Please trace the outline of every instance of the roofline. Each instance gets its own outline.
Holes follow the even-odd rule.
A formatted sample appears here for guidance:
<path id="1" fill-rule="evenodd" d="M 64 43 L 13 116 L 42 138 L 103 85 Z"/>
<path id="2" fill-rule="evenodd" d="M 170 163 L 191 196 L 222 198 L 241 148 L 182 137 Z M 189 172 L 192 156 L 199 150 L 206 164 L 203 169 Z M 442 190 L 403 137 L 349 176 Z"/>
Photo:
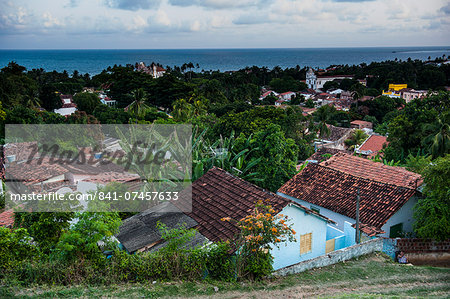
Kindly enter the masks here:
<path id="1" fill-rule="evenodd" d="M 335 221 L 323 215 L 305 207 L 291 200 L 292 202 L 287 205 L 290 206 L 294 206 L 298 208 L 303 210 L 305 213 L 310 214 L 319 218 L 326 221 L 328 223 L 338 224 Z"/>
<path id="2" fill-rule="evenodd" d="M 336 224 L 337 223 L 333 220 L 325 216 L 306 207 L 298 203 L 292 199 L 291 198 L 297 199 L 296 198 L 281 192 L 277 192 L 277 195 L 282 197 L 283 198 L 287 201 L 288 201 L 288 205 L 286 206 L 294 206 L 300 209 L 304 210 L 304 212 L 315 216 L 318 217 L 327 222 Z M 279 195 L 279 194 L 283 194 L 284 195 Z M 283 197 L 286 196 L 288 197 Z"/>

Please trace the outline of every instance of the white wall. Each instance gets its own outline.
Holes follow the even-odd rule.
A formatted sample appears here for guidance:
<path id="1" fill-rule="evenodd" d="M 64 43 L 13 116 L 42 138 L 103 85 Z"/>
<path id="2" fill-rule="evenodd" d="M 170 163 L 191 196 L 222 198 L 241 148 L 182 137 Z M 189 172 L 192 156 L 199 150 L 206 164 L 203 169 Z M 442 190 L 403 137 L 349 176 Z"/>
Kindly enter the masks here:
<path id="1" fill-rule="evenodd" d="M 391 226 L 401 223 L 403 223 L 403 231 L 408 232 L 413 232 L 413 221 L 414 223 L 413 214 L 413 210 L 414 206 L 418 201 L 418 197 L 414 196 L 407 201 L 382 227 L 382 230 L 387 233 L 380 235 L 384 237 L 389 237 L 390 229 Z"/>
<path id="2" fill-rule="evenodd" d="M 71 108 L 65 108 L 55 109 L 54 112 L 59 114 L 63 116 L 71 115 L 73 113 L 77 111 L 77 108 L 73 107 L 69 107 Z"/>
<path id="3" fill-rule="evenodd" d="M 306 260 L 325 254 L 325 249 L 327 230 L 327 221 L 315 215 L 308 214 L 302 209 L 294 205 L 288 205 L 279 213 L 289 217 L 291 220 L 288 224 L 293 224 L 292 227 L 296 233 L 296 242 L 279 243 L 279 248 L 274 247 L 271 252 L 274 258 L 273 266 L 275 270 L 291 265 L 295 264 L 301 261 Z M 306 234 L 308 233 L 312 233 L 312 250 L 308 253 L 300 255 L 300 235 Z"/>
<path id="4" fill-rule="evenodd" d="M 316 208 L 320 209 L 320 214 L 336 222 L 337 223 L 335 227 L 342 231 L 345 229 L 344 224 L 346 221 L 351 223 L 352 225 L 356 222 L 355 220 L 351 218 L 337 213 L 328 209 L 315 205 L 312 204 L 303 200 L 298 199 L 279 192 L 277 192 L 277 194 L 284 197 L 292 200 L 308 208 L 316 207 Z"/>

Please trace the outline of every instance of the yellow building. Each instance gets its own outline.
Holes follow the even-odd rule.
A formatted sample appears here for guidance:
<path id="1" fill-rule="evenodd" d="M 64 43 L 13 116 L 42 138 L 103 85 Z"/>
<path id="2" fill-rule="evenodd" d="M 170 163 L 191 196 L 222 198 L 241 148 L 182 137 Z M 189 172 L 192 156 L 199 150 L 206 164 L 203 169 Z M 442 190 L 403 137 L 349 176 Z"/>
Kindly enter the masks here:
<path id="1" fill-rule="evenodd" d="M 391 97 L 400 97 L 401 95 L 399 91 L 403 89 L 407 88 L 407 84 L 389 84 L 389 88 L 388 91 L 384 91 L 383 89 L 382 95 L 388 96 Z"/>
<path id="2" fill-rule="evenodd" d="M 389 84 L 389 90 L 398 91 L 400 91 L 402 89 L 407 88 L 407 84 Z"/>

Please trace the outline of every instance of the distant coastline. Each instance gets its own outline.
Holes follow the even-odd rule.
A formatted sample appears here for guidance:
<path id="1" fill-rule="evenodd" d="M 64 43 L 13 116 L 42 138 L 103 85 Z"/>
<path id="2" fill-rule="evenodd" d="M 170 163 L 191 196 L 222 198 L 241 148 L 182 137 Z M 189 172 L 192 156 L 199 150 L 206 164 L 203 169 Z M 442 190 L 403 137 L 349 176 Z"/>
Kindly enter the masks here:
<path id="1" fill-rule="evenodd" d="M 347 64 L 351 65 L 356 64 L 398 59 L 399 60 L 416 59 L 427 60 L 429 56 L 433 59 L 443 55 L 450 56 L 450 45 L 442 47 L 370 47 L 348 48 L 259 48 L 253 49 L 249 48 L 241 49 L 160 49 L 156 50 L 134 49 L 115 49 L 104 50 L 100 49 L 70 50 L 0 50 L 0 68 L 6 66 L 10 61 L 14 61 L 28 69 L 42 68 L 48 71 L 55 70 L 61 72 L 66 69 L 70 74 L 75 70 L 82 73 L 97 74 L 109 66 L 132 64 L 141 61 L 148 63 L 155 62 L 173 67 L 175 65 L 181 66 L 185 62 L 192 62 L 201 66 L 194 71 L 209 70 L 231 71 L 253 66 L 272 68 L 276 66 L 283 68 L 299 66 L 326 67 L 332 65 Z"/>

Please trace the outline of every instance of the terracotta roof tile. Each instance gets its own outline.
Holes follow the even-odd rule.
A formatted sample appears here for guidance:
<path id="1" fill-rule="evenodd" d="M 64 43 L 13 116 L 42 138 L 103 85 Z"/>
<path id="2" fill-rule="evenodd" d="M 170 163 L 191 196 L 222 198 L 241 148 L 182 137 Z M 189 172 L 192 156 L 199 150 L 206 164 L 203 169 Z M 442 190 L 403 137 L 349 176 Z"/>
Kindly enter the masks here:
<path id="1" fill-rule="evenodd" d="M 393 184 L 399 186 L 411 188 L 415 189 L 423 183 L 422 177 L 418 174 L 408 171 L 404 168 L 385 165 L 384 164 L 344 153 L 337 153 L 332 157 L 321 163 L 321 165 L 348 173 L 349 174 L 359 177 L 373 180 L 384 183 Z"/>
<path id="2" fill-rule="evenodd" d="M 31 185 L 48 180 L 57 176 L 62 175 L 68 172 L 67 170 L 56 162 L 47 157 L 40 159 L 36 159 L 29 161 L 21 163 L 11 163 L 6 166 L 6 176 L 7 180 L 12 180 L 21 182 L 26 185 Z"/>
<path id="3" fill-rule="evenodd" d="M 351 122 L 351 124 L 360 125 L 372 125 L 372 123 L 367 121 L 359 120 L 355 120 Z"/>
<path id="4" fill-rule="evenodd" d="M 290 200 L 263 189 L 232 175 L 221 169 L 216 167 L 211 169 L 203 176 L 192 184 L 192 213 L 185 213 L 198 222 L 197 230 L 211 241 L 215 241 L 232 239 L 236 237 L 239 231 L 236 225 L 220 220 L 225 217 L 229 217 L 238 221 L 243 218 L 252 213 L 256 202 L 260 200 L 267 201 L 274 209 L 278 214 L 288 203 L 294 203 Z M 316 214 L 326 220 L 330 220 L 305 207 L 298 205 L 308 213 Z"/>
<path id="5" fill-rule="evenodd" d="M 338 153 L 351 153 L 345 150 L 336 149 L 332 148 L 323 147 L 321 148 L 320 148 L 311 156 L 307 159 L 306 160 L 318 161 L 319 163 L 327 160 L 332 157 L 326 157 L 329 155 L 334 155 Z"/>
<path id="6" fill-rule="evenodd" d="M 383 145 L 388 145 L 387 138 L 387 137 L 379 135 L 371 135 L 357 150 L 357 152 L 366 152 L 370 151 L 372 153 L 376 153 L 383 149 Z"/>
<path id="7" fill-rule="evenodd" d="M 2 226 L 10 228 L 13 226 L 14 222 L 14 211 L 11 209 L 10 209 L 0 213 L 0 226 Z"/>
<path id="8" fill-rule="evenodd" d="M 24 161 L 29 159 L 31 154 L 33 151 L 37 151 L 38 146 L 36 141 L 32 142 L 10 143 L 4 145 L 3 149 L 4 153 L 4 157 L 15 155 L 15 161 L 17 162 Z M 36 157 L 40 156 L 37 152 Z"/>
<path id="9" fill-rule="evenodd" d="M 402 207 L 415 193 L 415 189 L 400 187 L 395 185 L 378 182 L 354 176 L 350 174 L 314 163 L 310 163 L 299 173 L 281 187 L 278 191 L 289 196 L 300 199 L 354 219 L 355 217 L 355 201 L 357 189 L 360 188 L 360 217 L 361 223 L 378 228 L 382 227 L 390 217 Z"/>

